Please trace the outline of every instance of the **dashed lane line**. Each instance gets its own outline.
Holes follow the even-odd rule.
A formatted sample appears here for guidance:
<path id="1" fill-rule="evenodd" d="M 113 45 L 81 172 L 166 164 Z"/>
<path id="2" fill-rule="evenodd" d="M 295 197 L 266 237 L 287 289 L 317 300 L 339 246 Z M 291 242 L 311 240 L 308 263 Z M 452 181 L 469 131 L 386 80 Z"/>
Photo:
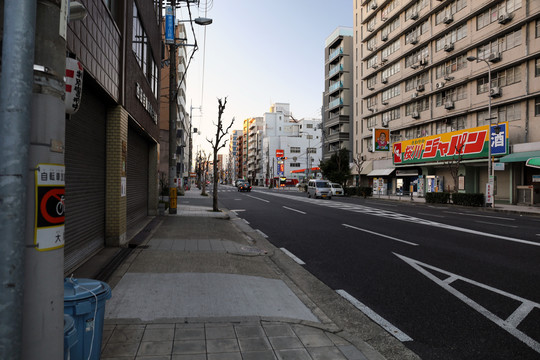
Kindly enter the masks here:
<path id="1" fill-rule="evenodd" d="M 281 247 L 280 250 L 281 250 L 288 256 L 296 262 L 301 265 L 305 265 L 305 262 L 304 262 L 289 251 L 285 248 Z"/>
<path id="2" fill-rule="evenodd" d="M 365 229 L 360 228 L 350 225 L 346 224 L 342 224 L 343 226 L 357 230 L 369 233 L 378 236 L 390 239 L 391 240 L 403 243 L 414 246 L 418 246 L 418 244 L 407 241 L 383 234 L 372 231 Z"/>

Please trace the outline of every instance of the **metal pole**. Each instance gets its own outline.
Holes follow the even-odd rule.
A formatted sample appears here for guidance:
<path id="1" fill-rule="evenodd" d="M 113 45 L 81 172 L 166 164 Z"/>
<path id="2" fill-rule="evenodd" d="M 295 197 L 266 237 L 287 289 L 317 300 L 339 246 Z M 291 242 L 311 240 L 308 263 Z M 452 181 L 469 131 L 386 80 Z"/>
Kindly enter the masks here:
<path id="1" fill-rule="evenodd" d="M 25 268 L 23 315 L 22 360 L 58 359 L 63 357 L 64 299 L 64 229 L 63 225 L 65 177 L 64 155 L 65 147 L 65 123 L 66 119 L 64 99 L 65 94 L 66 40 L 57 30 L 66 26 L 66 20 L 60 8 L 67 6 L 67 1 L 47 0 L 37 1 L 35 41 L 34 77 L 29 144 L 30 148 L 28 163 L 29 174 L 27 190 L 26 209 L 27 224 L 26 231 Z M 59 226 L 37 225 L 37 213 L 45 214 L 46 210 L 42 210 L 45 197 L 40 201 L 38 197 L 44 189 L 54 190 L 57 198 L 53 216 L 58 216 Z M 66 200 L 69 204 L 69 193 Z"/>
<path id="2" fill-rule="evenodd" d="M 32 0 L 4 1 L 3 39 L 2 52 L 2 72 L 0 76 L 0 159 L 0 201 L 2 205 L 0 209 L 0 245 L 4 254 L 0 267 L 0 342 L 0 359 L 20 359 L 22 350 L 22 321 L 24 277 L 24 248 L 26 225 L 26 194 L 28 174 L 28 142 L 30 131 L 30 105 L 32 93 L 35 34 L 36 0 Z"/>
<path id="3" fill-rule="evenodd" d="M 173 43 L 169 45 L 170 74 L 169 79 L 170 80 L 169 85 L 169 214 L 177 214 L 177 187 L 175 179 L 176 177 L 176 158 L 175 160 L 176 146 L 177 98 L 176 50 L 176 39 Z M 176 38 L 176 0 L 171 0 L 171 5 L 173 12 L 174 33 Z"/>
<path id="4" fill-rule="evenodd" d="M 491 205 L 494 209 L 495 203 L 493 191 L 494 183 L 492 183 L 492 176 L 491 141 L 491 129 L 492 125 L 491 102 L 491 68 L 488 60 L 482 59 L 487 64 L 488 68 L 488 116 L 489 120 L 488 141 L 488 183 L 491 183 L 491 186 L 490 188 L 492 193 L 491 196 L 492 201 Z"/>

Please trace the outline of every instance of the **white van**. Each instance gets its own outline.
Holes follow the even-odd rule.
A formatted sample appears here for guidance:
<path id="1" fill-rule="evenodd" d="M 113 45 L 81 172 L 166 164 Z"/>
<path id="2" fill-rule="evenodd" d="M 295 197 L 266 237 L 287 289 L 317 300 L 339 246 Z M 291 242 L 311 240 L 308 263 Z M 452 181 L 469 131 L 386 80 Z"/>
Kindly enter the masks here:
<path id="1" fill-rule="evenodd" d="M 309 180 L 307 188 L 307 194 L 310 199 L 312 197 L 317 198 L 324 198 L 331 199 L 332 194 L 330 185 L 329 181 L 325 180 L 319 180 L 313 179 Z"/>

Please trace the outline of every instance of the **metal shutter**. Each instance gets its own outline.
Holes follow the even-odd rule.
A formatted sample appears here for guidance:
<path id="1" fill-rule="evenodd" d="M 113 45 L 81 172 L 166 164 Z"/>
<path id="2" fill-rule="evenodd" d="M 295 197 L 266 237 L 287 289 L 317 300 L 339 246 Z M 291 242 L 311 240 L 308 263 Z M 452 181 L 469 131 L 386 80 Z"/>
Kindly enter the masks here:
<path id="1" fill-rule="evenodd" d="M 65 144 L 66 184 L 66 195 L 65 206 L 66 210 L 65 227 L 64 272 L 68 274 L 81 264 L 88 258 L 104 246 L 105 230 L 105 199 L 106 135 L 106 107 L 96 94 L 86 90 L 79 111 L 66 121 Z"/>
<path id="2" fill-rule="evenodd" d="M 136 131 L 131 127 L 129 127 L 128 134 L 127 174 L 126 184 L 127 186 L 127 225 L 128 229 L 133 227 L 142 219 L 148 215 L 148 175 L 149 153 L 149 146 L 147 141 Z"/>

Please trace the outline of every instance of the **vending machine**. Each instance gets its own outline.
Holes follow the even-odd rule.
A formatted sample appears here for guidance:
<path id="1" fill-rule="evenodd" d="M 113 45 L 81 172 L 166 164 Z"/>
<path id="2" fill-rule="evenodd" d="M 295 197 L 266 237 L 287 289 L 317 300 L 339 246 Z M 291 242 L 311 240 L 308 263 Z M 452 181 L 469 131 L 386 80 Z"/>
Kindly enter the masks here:
<path id="1" fill-rule="evenodd" d="M 428 175 L 426 178 L 427 183 L 426 192 L 444 192 L 443 176 Z"/>

